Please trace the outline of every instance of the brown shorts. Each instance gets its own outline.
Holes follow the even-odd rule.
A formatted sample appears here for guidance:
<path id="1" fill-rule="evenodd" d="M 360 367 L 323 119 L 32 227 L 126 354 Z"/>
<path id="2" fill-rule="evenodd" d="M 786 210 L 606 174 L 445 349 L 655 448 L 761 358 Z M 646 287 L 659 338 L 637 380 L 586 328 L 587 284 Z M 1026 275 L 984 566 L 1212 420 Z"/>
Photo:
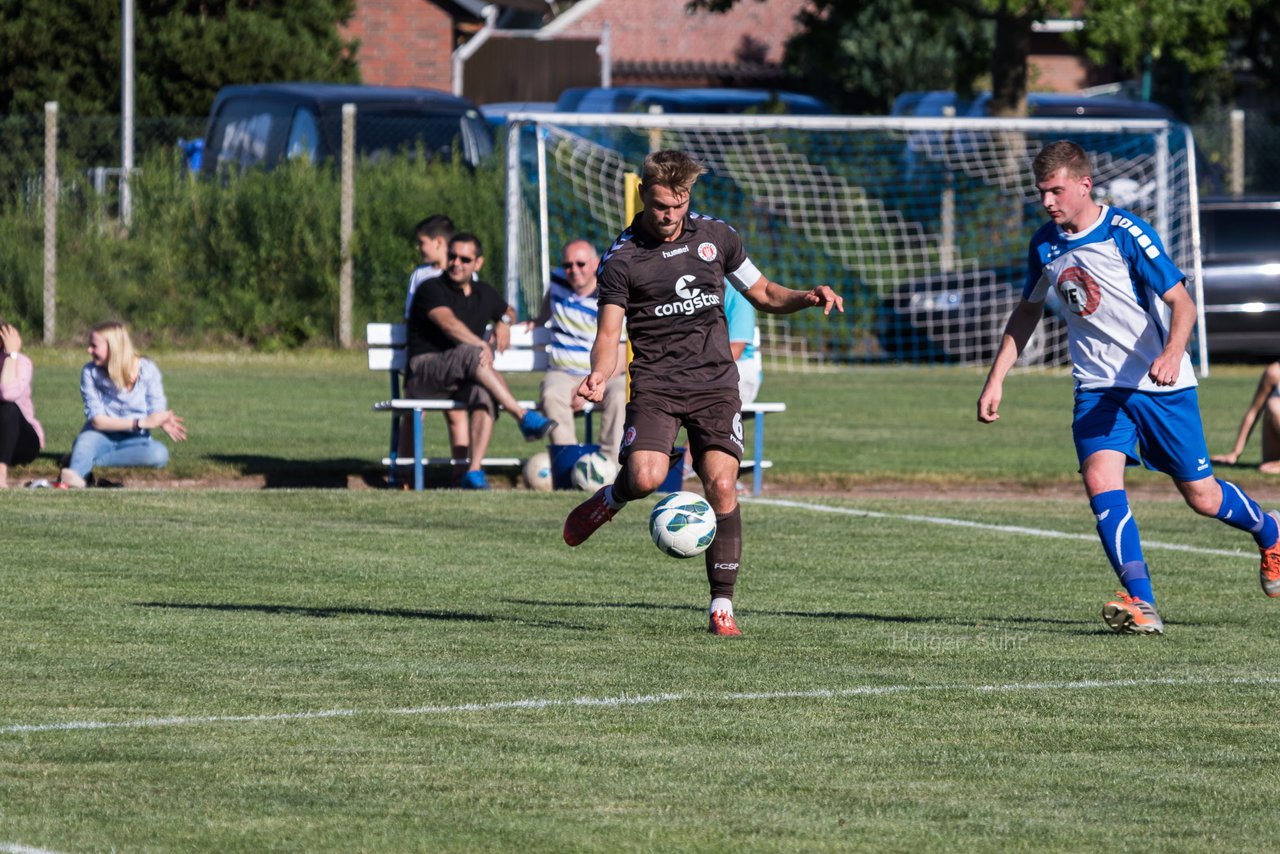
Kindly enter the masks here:
<path id="1" fill-rule="evenodd" d="M 625 459 L 632 451 L 641 450 L 671 453 L 680 427 L 685 427 L 692 454 L 696 458 L 711 448 L 724 451 L 740 461 L 744 453 L 740 398 L 736 388 L 695 392 L 684 398 L 641 392 L 634 393 L 626 408 L 626 419 L 620 459 Z"/>
<path id="2" fill-rule="evenodd" d="M 442 353 L 426 353 L 415 356 L 410 360 L 408 373 L 405 383 L 405 395 L 410 398 L 447 398 L 461 401 L 466 404 L 466 410 L 486 409 L 496 419 L 498 407 L 489 392 L 473 380 L 484 348 L 472 345 L 460 345 Z"/>

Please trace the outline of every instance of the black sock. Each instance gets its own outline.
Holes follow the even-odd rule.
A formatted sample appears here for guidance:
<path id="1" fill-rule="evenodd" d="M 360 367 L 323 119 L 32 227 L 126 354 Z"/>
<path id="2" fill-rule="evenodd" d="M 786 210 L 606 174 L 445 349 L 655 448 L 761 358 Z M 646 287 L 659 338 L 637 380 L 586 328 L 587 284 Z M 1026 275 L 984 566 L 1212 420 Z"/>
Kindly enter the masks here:
<path id="1" fill-rule="evenodd" d="M 716 516 L 717 528 L 715 538 L 705 553 L 706 570 L 712 599 L 721 598 L 732 599 L 741 559 L 742 535 L 740 507 L 736 506 L 730 513 Z"/>

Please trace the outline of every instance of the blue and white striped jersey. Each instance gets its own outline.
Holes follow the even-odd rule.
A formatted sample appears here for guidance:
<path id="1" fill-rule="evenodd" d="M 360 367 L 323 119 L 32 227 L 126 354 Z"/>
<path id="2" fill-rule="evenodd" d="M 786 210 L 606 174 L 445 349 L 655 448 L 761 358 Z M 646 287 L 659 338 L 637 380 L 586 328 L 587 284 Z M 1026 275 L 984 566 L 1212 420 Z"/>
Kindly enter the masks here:
<path id="1" fill-rule="evenodd" d="M 1044 302 L 1051 288 L 1061 297 L 1068 329 L 1070 355 L 1077 388 L 1131 388 L 1146 391 L 1170 392 L 1197 385 L 1189 355 L 1185 354 L 1177 383 L 1171 386 L 1157 386 L 1146 374 L 1168 341 L 1169 309 L 1161 298 L 1168 290 L 1181 284 L 1186 277 L 1169 257 L 1153 227 L 1129 211 L 1104 205 L 1095 224 L 1076 234 L 1067 234 L 1050 221 L 1040 228 L 1031 239 L 1028 252 L 1028 272 L 1022 295 L 1031 302 Z"/>

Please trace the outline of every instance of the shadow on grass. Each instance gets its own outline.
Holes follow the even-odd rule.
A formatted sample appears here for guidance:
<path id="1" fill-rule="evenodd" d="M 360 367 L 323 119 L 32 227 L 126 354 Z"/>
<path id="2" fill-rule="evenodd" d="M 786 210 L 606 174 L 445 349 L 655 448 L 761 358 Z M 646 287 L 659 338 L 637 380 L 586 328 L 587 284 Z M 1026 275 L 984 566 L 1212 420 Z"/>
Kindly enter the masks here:
<path id="1" fill-rule="evenodd" d="M 790 611 L 753 609 L 749 613 L 758 616 L 773 616 L 900 623 L 953 622 L 949 620 L 939 620 L 931 618 L 881 615 L 852 612 L 826 611 Z M 645 602 L 599 602 L 511 599 L 501 600 L 513 604 L 575 608 L 686 611 L 706 611 L 702 606 L 665 604 Z"/>
<path id="2" fill-rule="evenodd" d="M 371 488 L 384 488 L 388 486 L 385 471 L 364 459 L 297 460 L 263 455 L 243 454 L 222 455 L 217 454 L 208 456 L 211 461 L 235 467 L 243 477 L 263 477 L 265 488 L 347 488 L 352 478 L 356 478 Z"/>
<path id="3" fill-rule="evenodd" d="M 562 628 L 583 631 L 595 631 L 597 627 L 559 621 L 529 620 L 513 616 L 503 616 L 447 610 L 389 609 L 345 606 L 319 607 L 241 603 L 133 602 L 136 607 L 195 611 L 242 612 L 317 618 L 326 618 L 344 616 L 367 616 L 422 620 L 491 623 L 506 622 L 545 628 Z"/>
<path id="4" fill-rule="evenodd" d="M 976 625 L 995 627 L 1015 625 L 1024 631 L 1041 631 L 1060 633 L 1063 629 L 1076 634 L 1098 634 L 1089 620 L 1066 618 L 1020 617 L 1011 615 L 989 616 L 978 619 L 954 617 L 923 617 L 840 611 L 767 610 L 751 608 L 748 612 L 753 616 L 766 616 L 810 619 L 898 624 L 928 624 L 972 627 Z M 686 611 L 705 611 L 703 607 L 695 605 L 678 605 L 647 602 L 594 602 L 563 600 L 508 599 L 499 600 L 510 604 L 572 608 Z M 1113 634 L 1110 630 L 1103 627 L 1102 634 Z"/>

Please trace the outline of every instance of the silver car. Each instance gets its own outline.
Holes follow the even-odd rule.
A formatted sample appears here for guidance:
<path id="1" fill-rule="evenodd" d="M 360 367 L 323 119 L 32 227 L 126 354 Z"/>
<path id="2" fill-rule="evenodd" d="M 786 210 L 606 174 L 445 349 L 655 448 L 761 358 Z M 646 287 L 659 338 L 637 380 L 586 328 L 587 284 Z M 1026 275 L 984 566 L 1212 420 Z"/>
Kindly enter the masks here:
<path id="1" fill-rule="evenodd" d="M 1280 197 L 1206 197 L 1200 201 L 1200 219 L 1204 300 L 1209 356 L 1218 359 L 1227 356 L 1280 356 Z"/>

